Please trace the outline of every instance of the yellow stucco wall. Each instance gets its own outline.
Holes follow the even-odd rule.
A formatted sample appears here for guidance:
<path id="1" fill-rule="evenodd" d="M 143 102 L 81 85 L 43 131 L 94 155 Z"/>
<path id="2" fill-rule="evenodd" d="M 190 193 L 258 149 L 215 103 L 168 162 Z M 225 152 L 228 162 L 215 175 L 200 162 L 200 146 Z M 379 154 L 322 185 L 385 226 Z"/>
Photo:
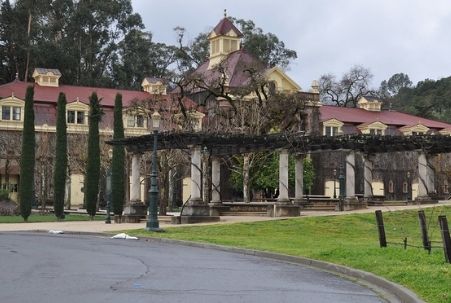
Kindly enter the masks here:
<path id="1" fill-rule="evenodd" d="M 70 196 L 71 206 L 73 207 L 82 206 L 83 204 L 84 194 L 82 191 L 82 189 L 84 185 L 84 175 L 80 174 L 72 174 L 70 177 L 71 185 Z"/>

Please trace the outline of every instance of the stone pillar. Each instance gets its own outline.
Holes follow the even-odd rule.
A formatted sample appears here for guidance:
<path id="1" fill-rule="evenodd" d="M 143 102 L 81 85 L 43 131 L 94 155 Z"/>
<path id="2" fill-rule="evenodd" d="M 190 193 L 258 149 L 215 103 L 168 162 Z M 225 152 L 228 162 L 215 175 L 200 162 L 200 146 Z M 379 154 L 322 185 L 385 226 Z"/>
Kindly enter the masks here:
<path id="1" fill-rule="evenodd" d="M 368 155 L 365 155 L 364 158 L 364 198 L 367 200 L 372 198 L 373 196 L 373 187 L 372 189 L 373 175 L 372 171 L 373 169 L 373 162 L 370 160 Z"/>
<path id="2" fill-rule="evenodd" d="M 131 177 L 130 203 L 127 203 L 123 211 L 123 216 L 122 221 L 129 223 L 135 223 L 140 222 L 140 219 L 145 217 L 147 213 L 147 208 L 141 199 L 140 169 L 141 155 L 137 153 L 132 154 Z"/>
<path id="3" fill-rule="evenodd" d="M 354 151 L 350 151 L 346 156 L 346 197 L 355 197 L 355 153 Z"/>
<path id="4" fill-rule="evenodd" d="M 212 157 L 211 166 L 212 170 L 211 171 L 211 202 L 209 203 L 210 209 L 210 216 L 220 216 L 222 212 L 227 211 L 231 208 L 230 207 L 223 205 L 221 200 L 220 181 L 220 160 L 217 156 Z"/>
<path id="5" fill-rule="evenodd" d="M 278 201 L 281 202 L 289 202 L 288 181 L 289 172 L 288 170 L 289 158 L 288 151 L 284 149 L 280 151 L 279 158 L 279 194 Z"/>
<path id="6" fill-rule="evenodd" d="M 220 194 L 220 162 L 218 158 L 213 156 L 212 161 L 212 184 L 211 203 L 221 203 Z"/>
<path id="7" fill-rule="evenodd" d="M 418 155 L 418 181 L 419 185 L 418 190 L 418 197 L 415 199 L 419 201 L 426 200 L 431 200 L 430 194 L 435 192 L 434 171 L 431 164 L 428 161 L 427 156 L 425 152 L 421 151 Z"/>
<path id="8" fill-rule="evenodd" d="M 213 221 L 219 221 L 219 216 L 210 216 L 210 209 L 209 205 L 202 200 L 201 192 L 202 186 L 201 169 L 202 171 L 201 154 L 201 146 L 195 146 L 191 148 L 191 197 L 189 201 L 183 211 L 180 221 L 182 223 L 193 223 Z"/>
<path id="9" fill-rule="evenodd" d="M 295 160 L 295 202 L 299 203 L 302 202 L 303 196 L 303 190 L 304 190 L 303 186 L 303 182 L 304 164 L 303 164 L 305 156 L 304 154 L 297 154 Z"/>
<path id="10" fill-rule="evenodd" d="M 130 202 L 134 203 L 137 202 L 141 202 L 141 198 L 140 173 L 140 165 L 141 155 L 136 153 L 135 152 L 132 156 L 131 178 L 131 187 L 130 198 Z"/>
<path id="11" fill-rule="evenodd" d="M 279 194 L 278 201 L 272 205 L 268 205 L 267 210 L 267 215 L 274 217 L 292 217 L 300 215 L 300 209 L 299 205 L 293 205 L 289 198 L 288 184 L 289 178 L 288 179 L 289 173 L 289 155 L 287 150 L 283 149 L 280 153 L 279 160 Z"/>
<path id="12" fill-rule="evenodd" d="M 202 186 L 201 181 L 201 171 L 202 167 L 201 158 L 201 148 L 200 146 L 196 146 L 191 149 L 191 196 L 190 201 L 195 201 L 197 202 L 202 201 L 201 194 L 201 190 Z"/>

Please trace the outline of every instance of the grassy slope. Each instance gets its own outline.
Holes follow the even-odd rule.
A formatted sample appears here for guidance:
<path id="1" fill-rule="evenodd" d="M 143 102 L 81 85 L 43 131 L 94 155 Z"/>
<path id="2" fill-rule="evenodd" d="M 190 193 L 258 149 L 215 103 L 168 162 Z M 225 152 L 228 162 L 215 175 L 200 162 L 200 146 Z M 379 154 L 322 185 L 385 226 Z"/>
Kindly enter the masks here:
<path id="1" fill-rule="evenodd" d="M 322 217 L 296 218 L 284 220 L 224 225 L 196 226 L 177 228 L 169 228 L 165 234 L 151 234 L 156 236 L 256 249 L 328 261 L 349 266 L 371 272 L 403 285 L 413 290 L 428 302 L 451 302 L 451 265 L 446 263 L 443 254 L 443 249 L 435 248 L 430 256 L 423 249 L 410 247 L 405 251 L 401 245 L 390 245 L 384 249 L 379 248 L 377 231 L 374 214 L 357 214 L 340 216 Z M 388 241 L 399 243 L 407 236 L 409 244 L 422 246 L 416 210 L 399 212 L 384 213 L 384 217 Z M 427 218 L 430 222 L 430 231 L 432 240 L 441 240 L 436 217 L 440 214 L 446 214 L 451 220 L 451 207 L 441 207 L 425 210 Z M 141 237 L 150 234 L 143 230 L 136 230 L 130 233 Z M 438 246 L 442 243 L 434 243 Z"/>

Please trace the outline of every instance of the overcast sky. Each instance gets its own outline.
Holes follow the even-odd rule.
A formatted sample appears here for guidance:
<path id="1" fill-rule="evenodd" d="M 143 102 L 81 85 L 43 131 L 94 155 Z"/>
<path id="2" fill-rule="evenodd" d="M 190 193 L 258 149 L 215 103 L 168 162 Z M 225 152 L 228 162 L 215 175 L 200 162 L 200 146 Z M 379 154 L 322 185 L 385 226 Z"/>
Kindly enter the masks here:
<path id="1" fill-rule="evenodd" d="M 282 0 L 276 1 L 262 0 L 132 0 L 135 11 L 141 15 L 147 30 L 152 32 L 155 41 L 174 44 L 177 38 L 172 29 L 176 26 L 183 26 L 187 31 L 187 39 L 193 39 L 198 33 L 211 30 L 223 17 L 223 9 L 227 9 L 228 15 L 252 21 L 266 32 L 272 32 L 285 42 L 286 47 L 295 50 L 299 58 L 291 63 L 287 73 L 304 89 L 308 89 L 313 79 L 318 79 L 322 74 L 331 73 L 340 76 L 354 65 L 361 65 L 370 69 L 374 76 L 373 87 L 378 87 L 381 81 L 387 79 L 393 74 L 401 72 L 408 74 L 414 84 L 427 78 L 437 79 L 451 75 L 451 0 Z"/>

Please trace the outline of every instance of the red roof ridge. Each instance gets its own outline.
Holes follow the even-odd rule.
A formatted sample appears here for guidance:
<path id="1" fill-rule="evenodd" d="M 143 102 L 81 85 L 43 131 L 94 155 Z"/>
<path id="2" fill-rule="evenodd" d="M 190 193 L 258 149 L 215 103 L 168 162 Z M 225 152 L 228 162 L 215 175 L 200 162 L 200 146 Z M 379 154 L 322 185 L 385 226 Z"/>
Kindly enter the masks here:
<path id="1" fill-rule="evenodd" d="M 226 35 L 230 30 L 234 31 L 237 36 L 238 37 L 242 37 L 243 35 L 235 26 L 231 20 L 227 17 L 224 17 L 215 27 L 212 31 L 218 35 Z"/>

